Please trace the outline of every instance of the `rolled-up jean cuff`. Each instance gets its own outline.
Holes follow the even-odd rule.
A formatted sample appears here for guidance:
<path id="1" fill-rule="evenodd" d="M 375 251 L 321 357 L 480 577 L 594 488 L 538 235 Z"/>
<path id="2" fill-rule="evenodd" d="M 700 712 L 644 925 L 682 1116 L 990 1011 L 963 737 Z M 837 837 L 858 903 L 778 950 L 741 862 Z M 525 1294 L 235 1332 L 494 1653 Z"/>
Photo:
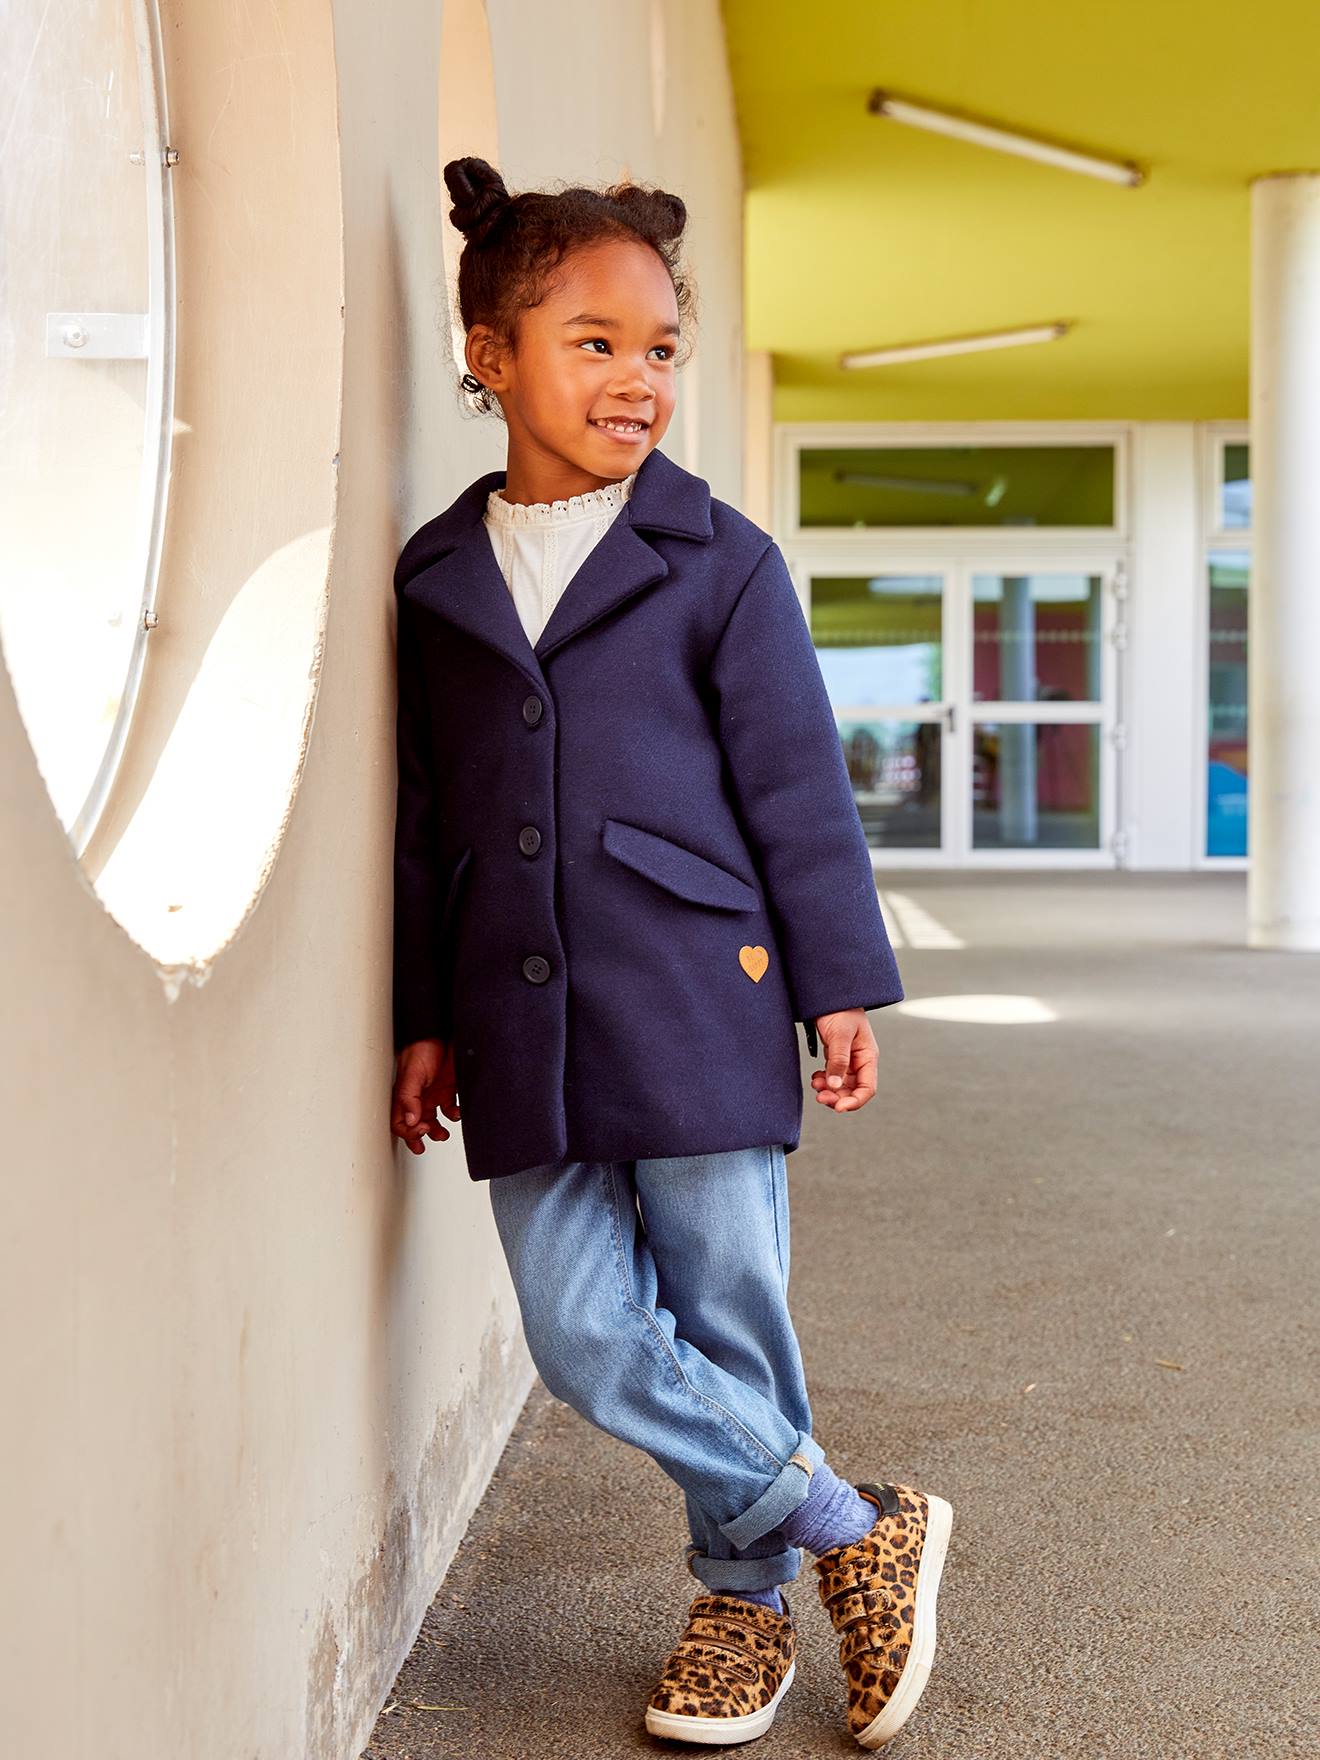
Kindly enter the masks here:
<path id="1" fill-rule="evenodd" d="M 801 1569 L 801 1551 L 797 1548 L 790 1548 L 773 1555 L 732 1559 L 713 1558 L 692 1544 L 687 1550 L 686 1562 L 690 1572 L 712 1591 L 754 1590 L 772 1587 L 795 1580 Z"/>
<path id="2" fill-rule="evenodd" d="M 737 1548 L 744 1548 L 777 1526 L 806 1499 L 810 1488 L 811 1472 L 824 1461 L 824 1450 L 808 1432 L 800 1431 L 792 1455 L 764 1492 L 740 1515 L 720 1525 L 720 1532 Z"/>

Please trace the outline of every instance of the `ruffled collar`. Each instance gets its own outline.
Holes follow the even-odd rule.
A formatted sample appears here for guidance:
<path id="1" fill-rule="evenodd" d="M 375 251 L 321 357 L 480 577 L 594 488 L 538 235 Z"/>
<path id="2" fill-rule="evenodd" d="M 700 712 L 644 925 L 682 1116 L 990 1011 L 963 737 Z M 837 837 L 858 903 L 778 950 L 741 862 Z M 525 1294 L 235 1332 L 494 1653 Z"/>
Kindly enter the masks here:
<path id="1" fill-rule="evenodd" d="M 486 503 L 486 520 L 501 525 L 519 527 L 547 527 L 616 512 L 630 496 L 637 475 L 635 471 L 624 479 L 585 493 L 549 502 L 522 504 L 507 502 L 498 488 L 489 492 Z"/>

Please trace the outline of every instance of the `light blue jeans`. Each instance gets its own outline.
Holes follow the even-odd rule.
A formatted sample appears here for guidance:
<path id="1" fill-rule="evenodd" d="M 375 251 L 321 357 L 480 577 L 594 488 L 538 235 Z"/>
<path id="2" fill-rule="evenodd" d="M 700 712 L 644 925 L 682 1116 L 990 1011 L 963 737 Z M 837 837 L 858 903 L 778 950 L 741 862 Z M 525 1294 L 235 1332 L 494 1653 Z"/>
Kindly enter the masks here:
<path id="1" fill-rule="evenodd" d="M 684 1492 L 691 1541 L 684 1554 L 690 1571 L 711 1591 L 769 1587 L 796 1578 L 802 1556 L 777 1527 L 804 1500 L 823 1451 L 813 1437 L 800 1348 L 788 1309 L 789 1223 L 785 1149 L 774 1144 L 699 1156 L 604 1162 L 563 1161 L 488 1180 L 492 1210 L 516 1291 L 529 1350 L 547 1389 L 604 1431 L 643 1449 Z"/>

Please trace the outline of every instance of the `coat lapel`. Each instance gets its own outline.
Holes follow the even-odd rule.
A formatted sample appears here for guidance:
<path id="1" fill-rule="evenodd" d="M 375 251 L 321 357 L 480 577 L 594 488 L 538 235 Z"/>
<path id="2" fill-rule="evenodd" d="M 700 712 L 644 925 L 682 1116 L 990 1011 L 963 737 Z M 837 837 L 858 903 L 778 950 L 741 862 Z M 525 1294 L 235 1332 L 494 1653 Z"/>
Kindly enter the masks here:
<path id="1" fill-rule="evenodd" d="M 446 511 L 415 534 L 399 558 L 395 584 L 402 593 L 451 622 L 499 653 L 544 688 L 543 659 L 646 586 L 665 578 L 671 572 L 667 561 L 642 534 L 648 531 L 709 542 L 712 537 L 709 484 L 654 449 L 641 464 L 628 501 L 565 587 L 535 645 L 530 644 L 495 557 L 482 517 L 488 492 L 505 484 L 505 471 L 487 473 L 471 485 Z"/>

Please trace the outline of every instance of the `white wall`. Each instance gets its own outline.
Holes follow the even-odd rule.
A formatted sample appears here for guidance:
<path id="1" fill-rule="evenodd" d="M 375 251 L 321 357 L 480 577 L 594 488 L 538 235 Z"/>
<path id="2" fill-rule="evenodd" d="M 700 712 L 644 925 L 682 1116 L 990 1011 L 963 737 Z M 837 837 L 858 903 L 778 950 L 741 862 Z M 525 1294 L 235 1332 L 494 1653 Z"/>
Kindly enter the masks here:
<path id="1" fill-rule="evenodd" d="M 244 546 L 254 570 L 279 546 L 291 496 L 322 494 L 334 510 L 325 640 L 289 685 L 316 702 L 283 834 L 237 935 L 178 990 L 106 908 L 71 852 L 39 778 L 7 674 L 0 668 L 0 916 L 3 926 L 3 1277 L 6 1557 L 0 1653 L 0 1747 L 31 1760 L 356 1756 L 500 1451 L 532 1374 L 483 1185 L 468 1181 L 458 1139 L 415 1160 L 387 1134 L 394 687 L 392 565 L 402 538 L 502 455 L 500 428 L 459 413 L 447 351 L 436 134 L 440 5 L 295 0 L 279 10 L 164 8 L 180 157 L 182 360 L 193 389 L 180 410 L 179 469 L 189 469 L 187 425 L 208 422 L 206 299 L 223 302 L 226 338 L 273 318 L 300 352 L 293 390 L 256 379 L 241 391 L 259 413 L 260 482 L 209 526 L 201 447 L 167 541 L 162 591 L 182 614 Z M 740 166 L 718 8 L 703 1 L 490 1 L 502 160 L 511 185 L 631 174 L 669 184 L 689 201 L 702 321 L 695 416 L 680 414 L 666 448 L 733 500 L 740 489 Z M 299 300 L 254 307 L 248 270 L 260 225 L 338 227 L 335 96 L 343 178 L 343 338 L 333 277 L 311 347 Z M 280 151 L 290 118 L 311 110 L 329 125 L 312 176 L 290 189 Z M 311 397 L 331 415 L 308 446 L 297 419 Z M 147 677 L 143 702 L 158 727 L 177 712 Z M 119 800 L 116 836 L 133 826 L 131 790 Z M 664 82 L 651 80 L 651 54 L 667 38 Z"/>
<path id="2" fill-rule="evenodd" d="M 1128 743 L 1125 755 L 1125 819 L 1130 841 L 1128 866 L 1145 869 L 1184 869 L 1197 865 L 1196 833 L 1202 822 L 1196 803 L 1206 787 L 1206 762 L 1198 704 L 1205 685 L 1203 601 L 1206 589 L 1201 576 L 1201 542 L 1197 493 L 1197 428 L 1191 423 L 1151 422 L 1132 426 L 1133 499 L 1132 504 L 1130 631 L 1127 664 Z"/>

